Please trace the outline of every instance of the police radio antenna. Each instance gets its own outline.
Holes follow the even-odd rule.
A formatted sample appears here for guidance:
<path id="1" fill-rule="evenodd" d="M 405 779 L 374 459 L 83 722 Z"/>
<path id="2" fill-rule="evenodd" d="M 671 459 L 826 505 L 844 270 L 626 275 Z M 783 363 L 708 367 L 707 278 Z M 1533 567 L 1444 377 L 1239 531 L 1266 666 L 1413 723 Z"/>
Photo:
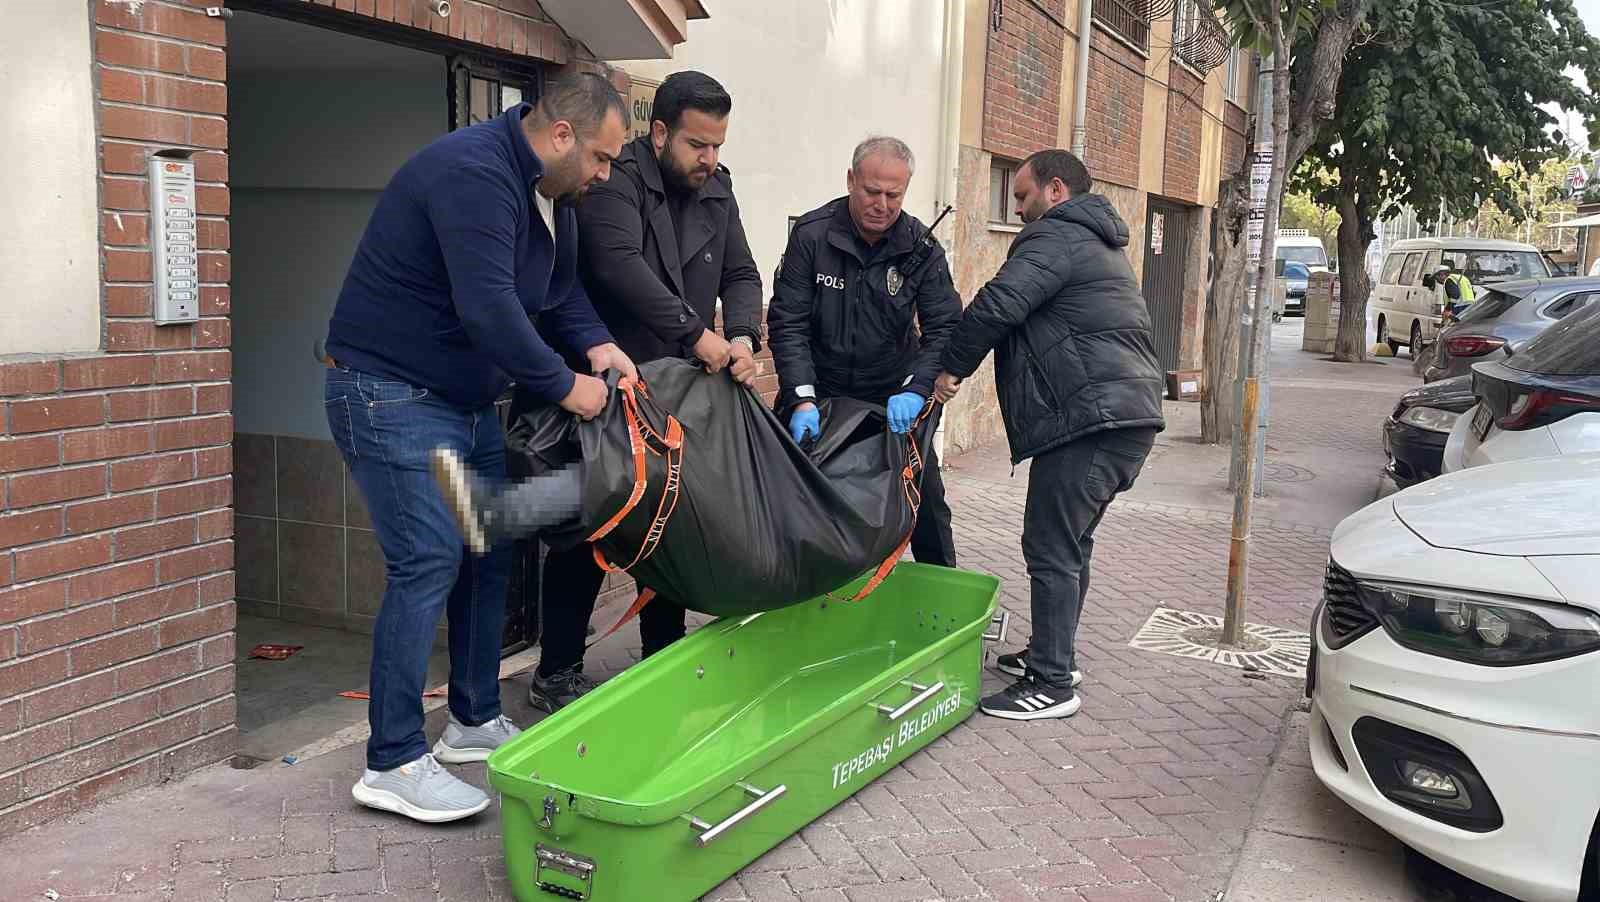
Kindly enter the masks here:
<path id="1" fill-rule="evenodd" d="M 945 217 L 954 210 L 954 206 L 947 204 L 931 224 L 927 226 L 908 257 L 900 268 L 900 274 L 907 277 L 920 270 L 922 266 L 930 256 L 935 245 L 933 234 L 935 230 Z"/>
<path id="2" fill-rule="evenodd" d="M 931 246 L 933 233 L 944 218 L 954 210 L 954 205 L 947 204 L 931 224 L 927 226 L 924 233 L 919 242 L 922 246 Z"/>

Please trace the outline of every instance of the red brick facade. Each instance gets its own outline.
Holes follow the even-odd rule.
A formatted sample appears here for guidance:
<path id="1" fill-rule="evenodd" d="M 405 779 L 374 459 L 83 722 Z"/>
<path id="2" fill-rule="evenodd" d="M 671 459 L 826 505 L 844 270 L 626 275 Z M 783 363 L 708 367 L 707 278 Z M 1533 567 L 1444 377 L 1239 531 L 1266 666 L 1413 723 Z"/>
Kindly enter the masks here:
<path id="1" fill-rule="evenodd" d="M 235 747 L 231 356 L 226 25 L 195 0 L 147 0 L 142 4 L 98 1 L 93 9 L 101 206 L 103 353 L 0 362 L 0 752 L 0 834 L 64 815 L 107 795 L 155 783 L 231 755 Z M 146 168 L 149 152 L 165 146 L 195 152 L 203 317 L 197 324 L 158 326 L 153 321 Z M 442 20 L 421 0 L 318 0 L 328 17 L 365 16 L 564 64 L 575 56 L 570 40 L 530 0 L 456 1 L 454 14 Z"/>
<path id="2" fill-rule="evenodd" d="M 1096 180 L 1137 188 L 1139 184 L 1144 103 L 1144 57 L 1098 28 L 1093 31 L 1090 60 L 1087 120 L 1088 136 L 1085 162 Z"/>
<path id="3" fill-rule="evenodd" d="M 984 149 L 1005 157 L 1021 160 L 1035 151 L 1058 146 L 1064 30 L 1060 23 L 1065 13 L 1065 0 L 1041 0 L 1037 4 L 1026 2 L 1007 3 L 1000 8 L 999 29 L 989 28 L 986 62 L 983 135 Z M 1050 16 L 1039 8 L 1050 10 Z"/>
<path id="4" fill-rule="evenodd" d="M 1205 83 L 1185 66 L 1174 60 L 1170 66 L 1163 188 L 1165 196 L 1198 204 L 1200 191 L 1201 151 Z"/>
<path id="5" fill-rule="evenodd" d="M 1243 108 L 1227 102 L 1224 106 L 1224 126 L 1222 156 L 1220 175 L 1221 179 L 1226 179 L 1241 171 L 1244 165 L 1249 140 L 1248 133 L 1248 117 Z"/>

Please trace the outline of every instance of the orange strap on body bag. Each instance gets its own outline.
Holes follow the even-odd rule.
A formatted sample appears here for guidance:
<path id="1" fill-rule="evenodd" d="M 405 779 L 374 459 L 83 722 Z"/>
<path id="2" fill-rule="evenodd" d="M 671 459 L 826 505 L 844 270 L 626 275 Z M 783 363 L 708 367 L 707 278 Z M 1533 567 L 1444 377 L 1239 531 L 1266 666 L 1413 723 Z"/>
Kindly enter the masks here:
<path id="1" fill-rule="evenodd" d="M 675 510 L 681 489 L 683 445 L 684 433 L 680 422 L 670 414 L 666 415 L 666 432 L 664 436 L 654 429 L 639 409 L 639 399 L 650 397 L 643 381 L 624 379 L 618 385 L 623 401 L 634 468 L 634 484 L 628 499 L 617 512 L 588 537 L 596 564 L 605 572 L 626 572 L 650 556 L 658 546 L 668 521 Z M 596 543 L 617 528 L 642 500 L 648 483 L 647 452 L 666 460 L 666 477 L 660 502 L 638 552 L 628 564 L 620 566 L 609 562 Z M 604 640 L 637 615 L 655 595 L 654 589 L 642 588 L 633 603 L 610 628 L 587 645 L 586 650 Z"/>
<path id="2" fill-rule="evenodd" d="M 893 570 L 909 546 L 914 532 L 921 505 L 921 493 L 920 484 L 924 463 L 913 432 L 930 414 L 936 401 L 930 400 L 907 433 L 906 440 L 908 446 L 907 463 L 901 472 L 903 492 L 912 514 L 912 525 L 896 548 L 875 570 L 865 585 L 852 597 L 843 600 L 828 592 L 829 599 L 850 602 L 860 601 L 875 591 Z"/>

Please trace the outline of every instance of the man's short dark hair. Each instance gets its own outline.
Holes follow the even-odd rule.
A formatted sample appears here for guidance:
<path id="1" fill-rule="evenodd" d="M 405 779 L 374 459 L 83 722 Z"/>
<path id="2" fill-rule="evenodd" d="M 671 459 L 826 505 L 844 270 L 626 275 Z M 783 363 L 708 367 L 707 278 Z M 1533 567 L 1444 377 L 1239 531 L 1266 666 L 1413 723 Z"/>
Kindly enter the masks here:
<path id="1" fill-rule="evenodd" d="M 584 73 L 562 78 L 547 85 L 536 106 L 537 121 L 543 123 L 565 121 L 570 122 L 580 138 L 587 138 L 596 132 L 610 111 L 616 111 L 626 127 L 630 117 L 625 101 L 607 79 L 596 74 Z"/>
<path id="2" fill-rule="evenodd" d="M 1073 196 L 1089 193 L 1092 189 L 1092 178 L 1084 163 L 1072 153 L 1057 148 L 1035 152 L 1025 160 L 1024 166 L 1029 167 L 1040 186 L 1046 185 L 1053 179 L 1060 179 Z"/>
<path id="3" fill-rule="evenodd" d="M 690 109 L 704 113 L 718 119 L 726 118 L 731 110 L 732 98 L 720 83 L 710 76 L 698 71 L 684 71 L 670 75 L 658 86 L 652 105 L 652 121 L 662 121 L 671 132 L 678 128 L 684 111 Z"/>

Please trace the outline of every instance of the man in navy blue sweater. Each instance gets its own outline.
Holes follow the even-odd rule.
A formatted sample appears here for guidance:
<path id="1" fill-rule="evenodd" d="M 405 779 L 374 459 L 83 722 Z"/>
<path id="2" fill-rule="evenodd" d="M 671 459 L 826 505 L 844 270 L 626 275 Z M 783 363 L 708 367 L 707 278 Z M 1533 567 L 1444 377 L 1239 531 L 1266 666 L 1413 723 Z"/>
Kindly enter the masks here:
<path id="1" fill-rule="evenodd" d="M 483 556 L 464 556 L 463 535 L 434 482 L 429 465 L 434 448 L 448 447 L 484 476 L 505 477 L 505 445 L 494 403 L 513 380 L 526 392 L 587 419 L 601 412 L 609 394 L 601 377 L 572 371 L 536 331 L 534 321 L 599 375 L 611 368 L 633 377 L 637 372 L 596 314 L 578 280 L 576 220 L 571 205 L 590 185 L 606 179 L 623 146 L 628 111 L 617 92 L 599 76 L 582 75 L 552 85 L 537 102 L 437 139 L 404 164 L 384 190 L 358 248 L 329 325 L 325 407 L 331 432 L 367 503 L 386 562 L 387 584 L 374 631 L 366 770 L 351 792 L 359 802 L 429 823 L 473 816 L 490 805 L 486 793 L 446 772 L 439 764 L 481 761 L 518 730 L 501 712 L 497 674 L 510 560 L 505 547 Z M 429 753 L 421 701 L 430 651 L 441 613 L 449 615 L 449 724 Z"/>

